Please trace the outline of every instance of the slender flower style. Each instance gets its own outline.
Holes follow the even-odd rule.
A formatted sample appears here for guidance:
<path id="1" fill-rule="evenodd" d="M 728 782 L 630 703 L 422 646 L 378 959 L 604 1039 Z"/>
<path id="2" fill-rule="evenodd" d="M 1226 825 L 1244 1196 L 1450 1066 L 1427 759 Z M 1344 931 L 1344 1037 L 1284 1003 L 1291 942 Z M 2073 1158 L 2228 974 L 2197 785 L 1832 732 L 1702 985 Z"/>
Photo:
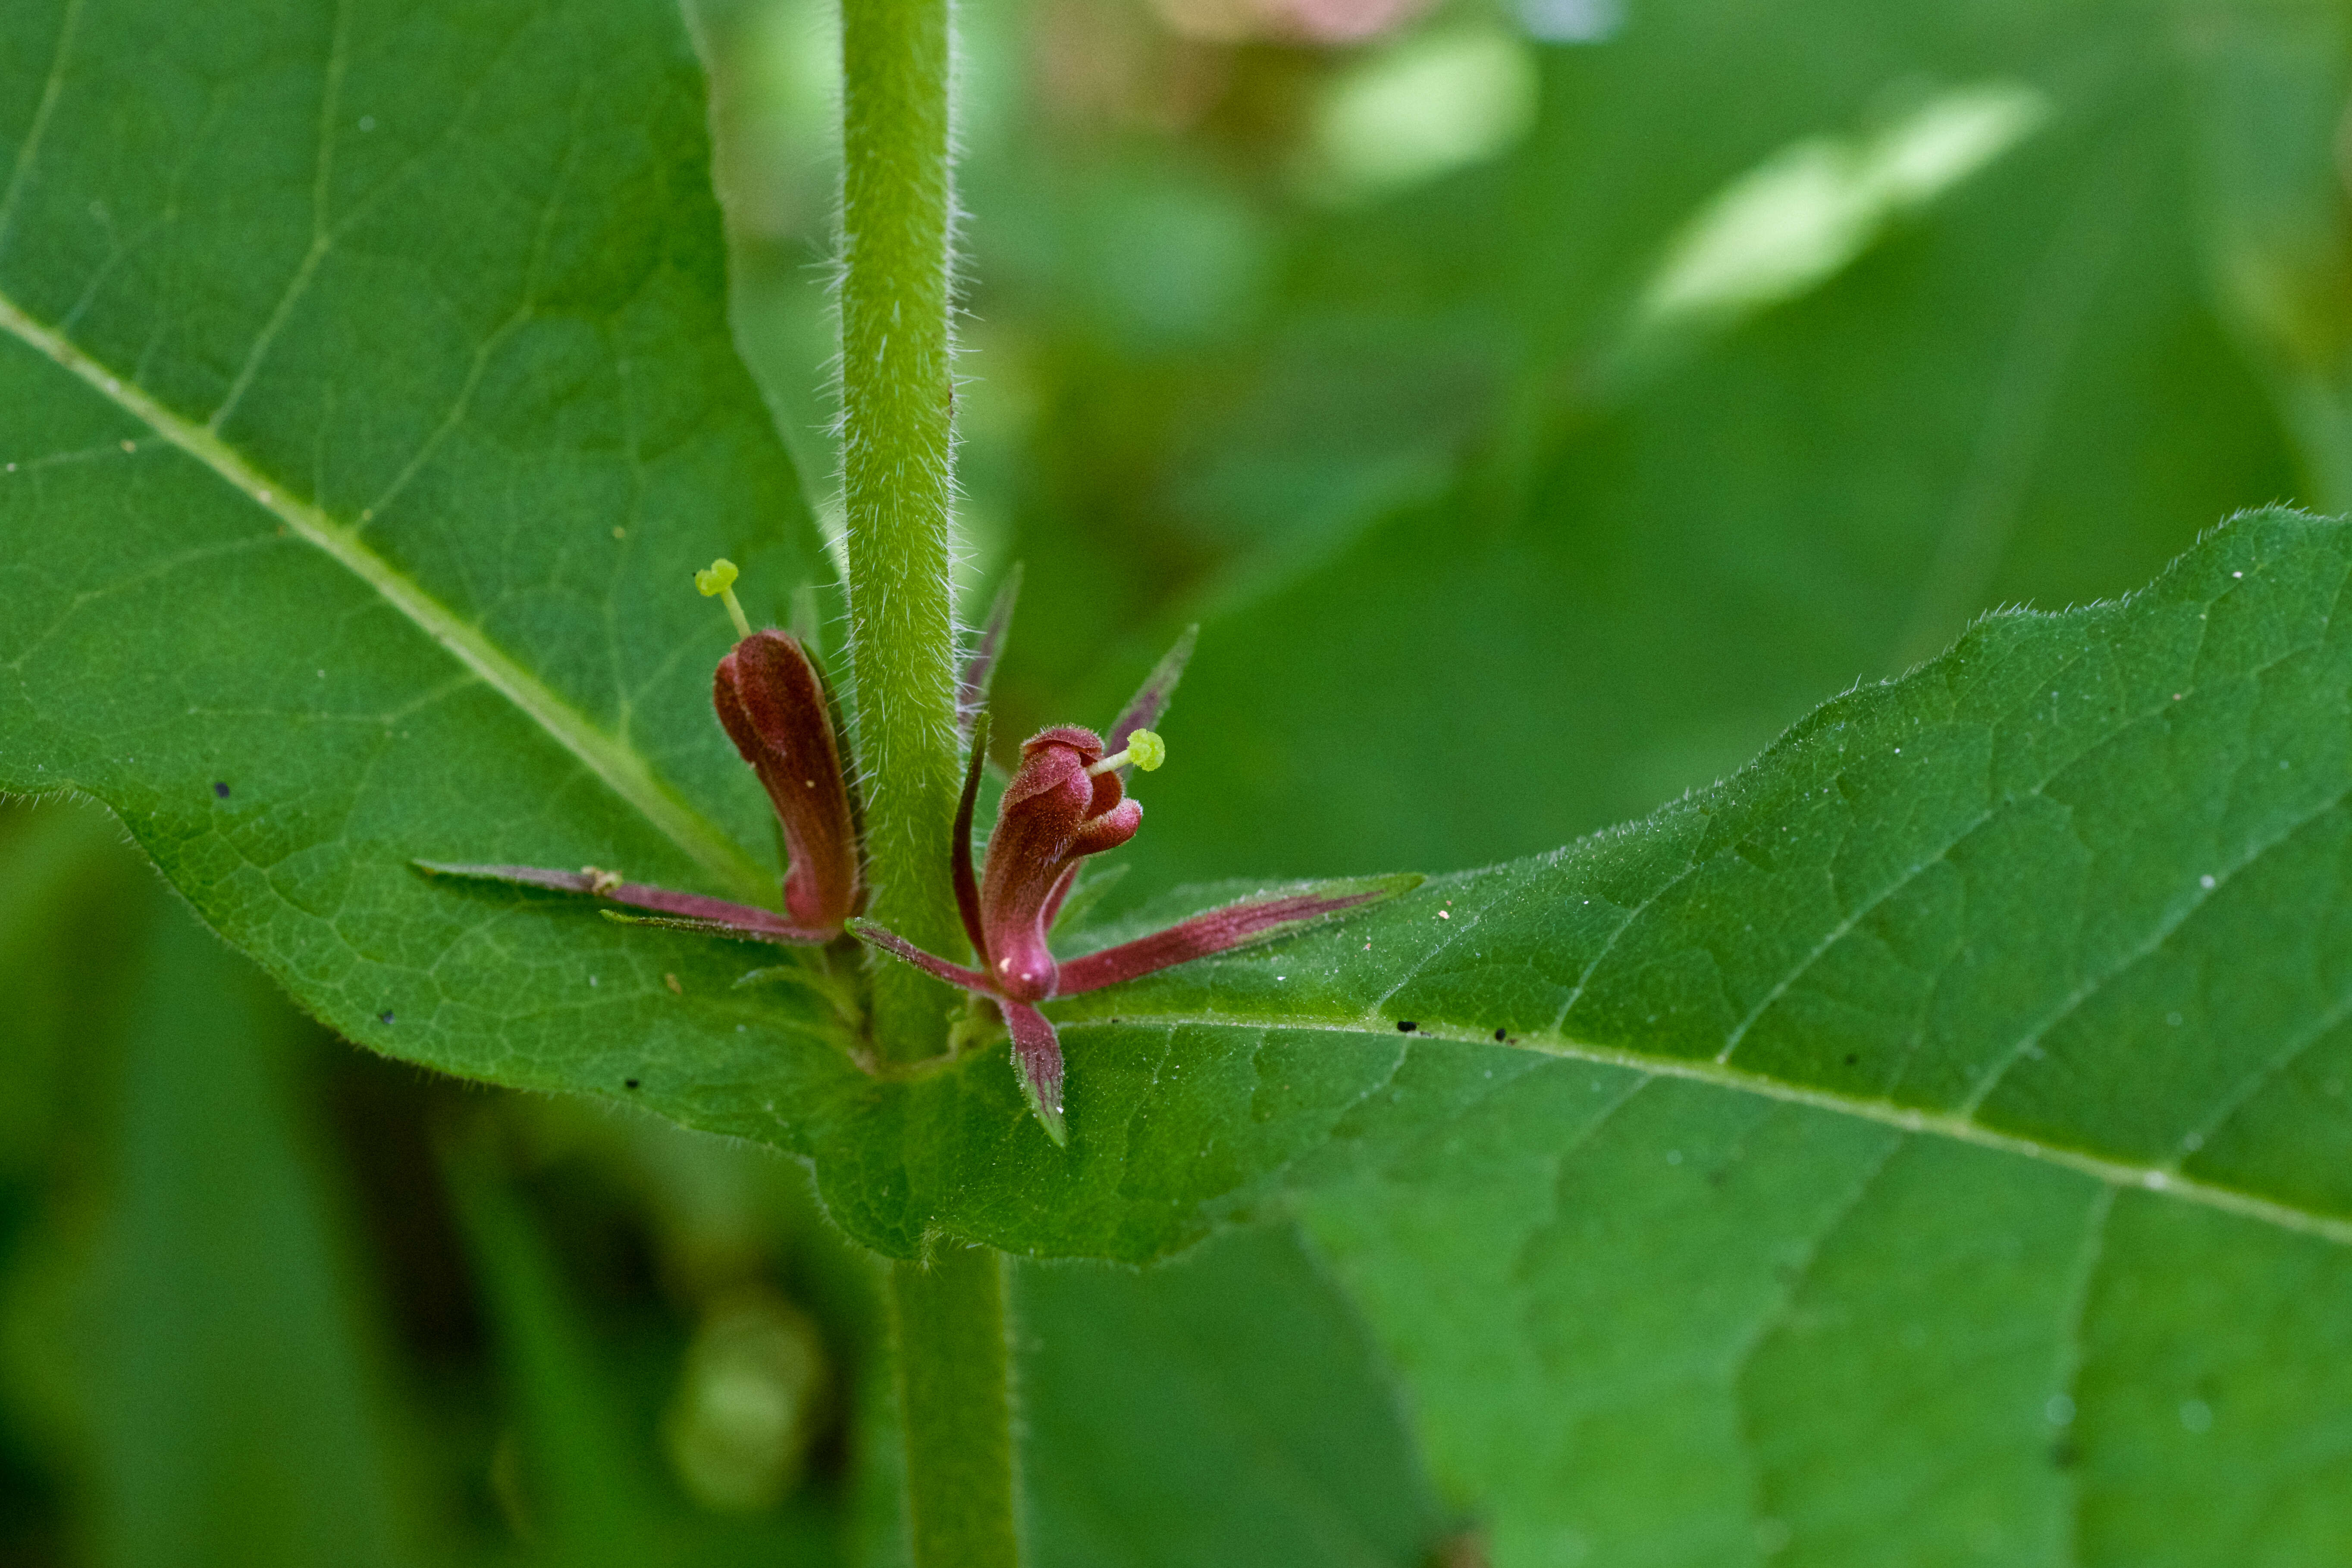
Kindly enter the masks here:
<path id="1" fill-rule="evenodd" d="M 722 558 L 695 578 L 705 596 L 721 596 L 740 637 L 715 671 L 713 699 L 719 720 L 766 790 L 782 827 L 788 863 L 782 884 L 784 912 L 627 881 L 616 874 L 588 866 L 576 872 L 520 866 L 416 862 L 426 872 L 572 891 L 656 914 L 658 923 L 784 944 L 823 944 L 841 935 L 845 921 L 864 907 L 866 894 L 857 799 L 835 727 L 832 703 L 821 673 L 802 642 L 786 632 L 751 629 L 731 588 L 738 568 Z"/>
<path id="2" fill-rule="evenodd" d="M 1149 683 L 1115 731 L 1127 743 L 1107 756 L 1103 740 L 1092 731 L 1068 726 L 1047 728 L 1024 743 L 1021 763 L 1004 792 L 981 875 L 972 874 L 970 836 L 985 743 L 984 714 L 978 727 L 955 827 L 950 866 L 962 921 L 979 967 L 971 969 L 925 952 L 874 922 L 851 920 L 846 928 L 857 938 L 997 1005 L 1011 1036 L 1014 1066 L 1032 1110 L 1054 1142 L 1066 1142 L 1063 1101 L 1064 1064 L 1055 1031 L 1036 1005 L 1140 977 L 1185 962 L 1258 942 L 1405 890 L 1422 880 L 1414 875 L 1330 884 L 1223 906 L 1140 939 L 1061 963 L 1049 949 L 1048 933 L 1087 858 L 1127 843 L 1141 825 L 1141 804 L 1126 796 L 1121 772 L 1129 764 L 1151 772 L 1164 760 L 1165 745 L 1141 721 L 1156 716 L 1174 681 L 1171 673 L 1157 689 Z"/>

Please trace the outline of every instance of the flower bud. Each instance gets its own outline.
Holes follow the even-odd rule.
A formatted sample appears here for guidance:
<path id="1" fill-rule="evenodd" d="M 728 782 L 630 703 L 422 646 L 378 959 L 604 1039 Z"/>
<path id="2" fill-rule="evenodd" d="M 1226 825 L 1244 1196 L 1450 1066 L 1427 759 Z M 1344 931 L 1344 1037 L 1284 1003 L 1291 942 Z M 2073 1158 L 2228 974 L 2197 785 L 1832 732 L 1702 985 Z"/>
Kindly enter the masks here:
<path id="1" fill-rule="evenodd" d="M 796 924 L 834 931 L 864 903 L 863 874 L 856 815 L 823 679 L 799 642 L 789 634 L 765 629 L 742 638 L 719 665 L 714 683 L 714 703 L 722 724 L 765 788 L 782 826 L 789 863 L 783 884 L 785 907 Z"/>

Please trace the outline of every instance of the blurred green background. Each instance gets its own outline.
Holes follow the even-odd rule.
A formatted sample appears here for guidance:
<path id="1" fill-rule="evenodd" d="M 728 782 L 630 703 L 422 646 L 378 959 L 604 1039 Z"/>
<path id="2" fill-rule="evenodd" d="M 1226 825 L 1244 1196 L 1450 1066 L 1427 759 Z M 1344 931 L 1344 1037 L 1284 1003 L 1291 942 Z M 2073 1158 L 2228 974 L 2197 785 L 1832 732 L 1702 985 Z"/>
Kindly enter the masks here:
<path id="1" fill-rule="evenodd" d="M 1933 654 L 1974 614 L 2011 602 L 2053 607 L 2126 591 L 2238 507 L 2352 502 L 2352 16 L 2325 4 L 1546 0 L 973 0 L 963 5 L 965 584 L 974 609 L 1015 560 L 1028 584 L 998 692 L 1001 738 L 1051 721 L 1100 722 L 1182 626 L 1204 627 L 1118 903 L 1191 879 L 1460 867 L 1551 847 L 1719 777 L 1816 701 Z M 89 808 L 55 801 L 0 811 L 0 1563 L 888 1563 L 900 1559 L 872 1268 L 830 1236 L 800 1169 L 753 1149 L 577 1106 L 438 1081 L 327 1038 L 205 931 Z M 1475 1563 L 1475 1500 L 1434 1496 L 1362 1329 L 1295 1233 L 1269 1224 L 1151 1272 L 1020 1267 L 1028 1505 L 1041 1564 Z M 737 333 L 829 518 L 832 21 L 829 0 L 710 0 L 695 16 L 713 76 L 719 184 L 734 228 Z"/>

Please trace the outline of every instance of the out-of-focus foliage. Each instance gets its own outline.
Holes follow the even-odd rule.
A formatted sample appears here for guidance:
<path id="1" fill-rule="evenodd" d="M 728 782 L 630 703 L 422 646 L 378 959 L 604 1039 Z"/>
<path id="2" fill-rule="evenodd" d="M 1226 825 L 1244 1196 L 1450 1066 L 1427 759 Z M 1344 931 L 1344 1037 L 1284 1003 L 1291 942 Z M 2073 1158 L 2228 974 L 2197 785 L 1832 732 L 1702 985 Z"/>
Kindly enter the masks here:
<path id="1" fill-rule="evenodd" d="M 689 1568 L 901 1562 L 875 1266 L 818 1215 L 803 1171 L 757 1148 L 553 1101 L 468 1093 L 356 1053 L 310 1026 L 161 890 L 100 812 L 58 804 L 0 811 L 0 891 L 16 917 L 0 933 L 0 1042 L 12 1082 L 0 1226 L 0 1560 L 26 1568 L 654 1563 Z M 1034 1542 L 1044 1568 L 1207 1560 L 1287 1568 L 1409 1561 L 1448 1531 L 1351 1310 L 1284 1234 L 1258 1232 L 1152 1274 L 1045 1267 L 1020 1276 Z"/>
<path id="2" fill-rule="evenodd" d="M 965 479 L 982 567 L 1023 559 L 1032 607 L 999 688 L 1014 718 L 1045 722 L 1104 708 L 1184 620 L 1211 617 L 1171 736 L 1181 763 L 1154 780 L 1152 846 L 1127 896 L 1187 879 L 1455 865 L 1539 850 L 1727 772 L 1825 693 L 1932 655 L 1980 609 L 2021 600 L 2057 605 L 2129 589 L 2231 510 L 2281 500 L 2333 506 L 2346 237 L 2336 123 L 2345 105 L 2343 17 L 2326 5 L 1964 5 L 1533 4 L 1514 16 L 1460 6 L 1363 46 L 1315 48 L 1318 25 L 1276 18 L 1230 44 L 1173 0 L 1163 8 L 973 5 L 967 203 L 975 209 Z M 1363 73 L 1473 34 L 1511 55 L 1541 89 L 1525 134 L 1469 166 L 1335 203 L 1312 171 Z M 769 122 L 778 154 L 737 202 L 745 345 L 821 473 L 823 140 Z M 823 38 L 818 6 L 712 25 L 768 76 L 736 79 L 754 104 Z M 1448 110 L 1465 126 L 1514 89 L 1499 76 Z"/>
<path id="3" fill-rule="evenodd" d="M 2352 223 L 2346 199 L 2347 21 L 2323 4 L 1779 5 L 1524 0 L 1512 8 L 1394 0 L 977 0 L 964 8 L 970 304 L 963 472 L 974 589 L 1014 558 L 1030 573 L 998 729 L 1104 713 L 1181 624 L 1206 621 L 1121 902 L 1192 878 L 1456 866 L 1543 849 L 1714 779 L 1831 691 L 1907 667 L 1997 603 L 2059 605 L 2129 589 L 2237 507 L 2352 499 Z M 171 907 L 95 816 L 51 805 L 0 819 L 0 1561 L 68 1563 L 585 1561 L 645 1540 L 680 1562 L 891 1561 L 895 1532 L 866 1264 L 833 1239 L 795 1172 L 758 1152 L 607 1112 L 450 1089 L 320 1039 Z M 1764 1342 L 1733 1342 L 1787 1264 L 1732 1201 L 1767 1175 L 1756 1135 L 1668 1094 L 1575 1153 L 1499 1109 L 1306 1203 L 1313 1255 L 1261 1231 L 1139 1277 L 1062 1266 L 1025 1276 L 1034 1541 L 1045 1563 L 1410 1563 L 1467 1539 L 1416 1476 L 1372 1342 L 1401 1369 L 1452 1503 L 1496 1520 L 1498 1563 L 1733 1561 L 1868 1540 L 1793 1418 L 1759 1447 L 1719 1422 L 1916 1376 L 1929 1394 L 2000 1361 L 1998 1303 L 1940 1341 L 1991 1359 L 1838 1358 L 1840 1314 L 1909 1310 L 1863 1289 L 1927 1265 L 1833 1252 Z M 809 0 L 712 0 L 696 17 L 715 80 L 738 339 L 778 417 L 813 513 L 826 516 L 827 21 Z M 2166 1354 L 2163 1313 L 2137 1310 L 2079 1350 L 2084 1385 L 2118 1421 L 2084 1434 L 2059 1409 L 2026 1492 L 2091 1489 L 2084 1542 L 2136 1562 L 2220 1563 L 2316 1513 L 2158 1531 L 2124 1506 L 2233 1436 L 2234 1370 Z M 723 634 L 610 535 L 611 494 L 550 493 L 461 442 L 435 504 L 593 518 L 563 554 L 568 590 L 647 584 L 632 620 L 685 691 Z M 1729 1338 L 1682 1384 L 1609 1363 L 1622 1290 L 1669 1271 Z M 100 323 L 158 249 L 117 210 L 47 210 L 12 178 L 0 226 L 86 225 L 88 268 L 59 282 L 56 314 Z M 434 558 L 506 635 L 591 647 L 604 632 L 562 593 L 514 595 L 479 533 Z M 2122 1239 L 2200 1270 L 2119 1269 L 2115 1296 L 2230 1312 L 2228 1247 L 2123 1216 Z M 197 30 L 165 37 L 109 100 L 131 120 L 58 121 L 92 147 L 199 79 Z M 339 401 L 293 461 L 325 470 L 465 383 L 461 364 L 404 407 Z M 1985 1207 L 2014 1247 L 1916 1310 L 1948 1310 L 2000 1269 L 2056 1279 L 2045 1206 Z M 412 359 L 420 336 L 380 309 L 371 336 L 311 341 L 308 388 Z M 752 821 L 757 799 L 674 713 L 619 713 Z M 2319 1267 L 2247 1343 L 2301 1343 L 2326 1331 L 2341 1273 Z M 455 51 L 518 80 L 593 37 L 546 28 Z M 738 553 L 737 519 L 628 516 L 637 543 Z M 47 49 L 0 51 L 10 135 L 44 114 Z M 1554 1425 L 1548 1389 L 1620 1375 L 1559 1450 L 1510 1444 Z M 1678 1465 L 1717 1482 L 1661 1536 L 1615 1500 L 1667 1495 Z M 1959 1503 L 1873 1495 L 1864 1504 L 1953 1523 L 1946 1562 L 1989 1548 Z M 2313 1419 L 2315 1449 L 2252 1456 L 2324 1500 L 2336 1427 Z M 344 288 L 380 301 L 398 274 L 404 208 Z M 484 168 L 458 139 L 431 199 L 548 171 Z M 164 615 L 187 581 L 95 602 L 114 618 Z M 250 207 L 214 195 L 173 221 L 245 234 Z M 813 549 L 747 562 L 779 605 Z M 1898 1170 L 1864 1235 L 1897 1234 L 1916 1183 Z M 759 532 L 797 510 L 777 464 L 756 491 Z M 112 334 L 127 360 L 186 325 L 142 320 Z M 183 148 L 162 147 L 148 183 L 166 212 Z M 48 402 L 6 408 L 7 430 L 66 416 Z M 320 626 L 318 665 L 351 650 L 350 628 Z M 85 476 L 124 433 L 87 429 Z M 667 384 L 728 389 L 717 361 Z M 643 232 L 572 259 L 642 256 Z M 289 188 L 314 172 L 288 132 Z"/>

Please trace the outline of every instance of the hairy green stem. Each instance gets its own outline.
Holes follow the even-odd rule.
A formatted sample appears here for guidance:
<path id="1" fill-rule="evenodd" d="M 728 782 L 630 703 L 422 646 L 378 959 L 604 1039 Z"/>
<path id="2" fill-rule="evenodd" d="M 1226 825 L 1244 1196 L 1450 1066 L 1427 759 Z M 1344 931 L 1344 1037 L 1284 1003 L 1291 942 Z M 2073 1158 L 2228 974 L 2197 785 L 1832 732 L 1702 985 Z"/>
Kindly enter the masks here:
<path id="1" fill-rule="evenodd" d="M 843 481 L 848 531 L 850 611 L 873 918 L 934 952 L 957 952 L 961 938 L 947 858 L 961 774 L 955 713 L 956 664 L 950 568 L 952 437 L 950 40 L 949 0 L 843 0 L 844 152 L 842 322 Z M 927 1265 L 894 1263 L 888 1292 L 916 1568 L 1018 1568 L 1004 1258 L 989 1248 L 948 1244 Z M 952 994 L 908 966 L 884 962 L 873 969 L 875 1044 L 890 1059 L 918 1059 L 943 1048 Z"/>
<path id="2" fill-rule="evenodd" d="M 952 420 L 950 53 L 948 0 L 845 0 L 842 330 L 843 476 L 850 574 L 850 611 L 873 918 L 930 951 L 955 953 L 962 941 L 947 868 L 948 844 L 961 776 L 955 715 L 955 652 L 950 568 Z M 877 1047 L 889 1059 L 917 1059 L 942 1049 L 950 994 L 908 966 L 886 962 L 874 967 Z"/>
<path id="3" fill-rule="evenodd" d="M 1011 1428 L 1010 1362 L 1004 1258 L 992 1248 L 951 1245 L 940 1248 L 928 1264 L 898 1262 L 890 1268 L 890 1305 L 906 1449 L 908 1493 L 914 1559 L 920 1568 L 1015 1568 L 1019 1561 Z"/>

